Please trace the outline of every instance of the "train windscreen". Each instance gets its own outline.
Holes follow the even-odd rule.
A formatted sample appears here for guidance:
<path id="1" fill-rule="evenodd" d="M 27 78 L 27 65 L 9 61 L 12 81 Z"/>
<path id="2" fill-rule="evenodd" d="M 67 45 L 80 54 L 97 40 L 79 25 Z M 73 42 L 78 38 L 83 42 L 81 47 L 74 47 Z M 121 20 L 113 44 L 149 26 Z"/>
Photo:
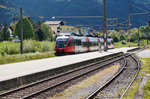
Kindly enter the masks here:
<path id="1" fill-rule="evenodd" d="M 66 43 L 68 42 L 68 38 L 62 38 L 64 39 L 61 38 L 59 39 L 57 39 L 56 44 L 57 47 L 65 47 Z"/>

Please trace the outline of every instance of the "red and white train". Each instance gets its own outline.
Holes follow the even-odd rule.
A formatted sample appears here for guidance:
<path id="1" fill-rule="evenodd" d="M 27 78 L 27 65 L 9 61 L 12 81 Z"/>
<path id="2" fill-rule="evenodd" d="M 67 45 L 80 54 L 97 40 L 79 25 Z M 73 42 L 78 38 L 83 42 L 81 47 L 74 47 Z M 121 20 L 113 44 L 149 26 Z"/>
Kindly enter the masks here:
<path id="1" fill-rule="evenodd" d="M 84 52 L 95 51 L 99 50 L 99 42 L 101 46 L 101 50 L 102 49 L 104 48 L 103 44 L 104 46 L 104 39 L 99 37 L 88 37 L 75 35 L 71 33 L 72 34 L 68 33 L 60 33 L 57 38 L 56 41 L 56 48 L 55 46 L 56 53 L 77 53 Z M 112 49 L 114 47 L 113 45 L 113 41 L 111 37 L 108 37 L 107 40 L 108 49 Z"/>

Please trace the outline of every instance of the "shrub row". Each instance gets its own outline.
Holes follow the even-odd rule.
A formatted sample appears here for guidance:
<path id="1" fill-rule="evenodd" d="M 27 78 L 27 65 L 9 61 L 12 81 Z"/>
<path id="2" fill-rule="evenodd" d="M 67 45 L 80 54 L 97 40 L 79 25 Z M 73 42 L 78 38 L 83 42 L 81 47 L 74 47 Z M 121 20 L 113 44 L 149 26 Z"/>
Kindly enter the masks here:
<path id="1" fill-rule="evenodd" d="M 46 41 L 40 42 L 32 40 L 25 40 L 23 43 L 23 53 L 30 53 L 39 52 L 54 51 L 55 43 L 53 42 Z M 6 55 L 19 54 L 20 52 L 20 43 L 13 42 L 9 42 L 5 41 L 6 42 L 2 42 L 0 45 L 0 55 L 4 56 Z"/>

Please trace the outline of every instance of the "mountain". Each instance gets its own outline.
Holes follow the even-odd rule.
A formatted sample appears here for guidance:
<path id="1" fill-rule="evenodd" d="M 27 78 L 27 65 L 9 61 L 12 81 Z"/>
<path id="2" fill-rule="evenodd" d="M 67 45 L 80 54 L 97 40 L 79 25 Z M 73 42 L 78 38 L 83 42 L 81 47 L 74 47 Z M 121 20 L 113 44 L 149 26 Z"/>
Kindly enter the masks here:
<path id="1" fill-rule="evenodd" d="M 58 18 L 52 19 L 53 16 L 103 16 L 103 9 L 104 5 L 103 4 L 103 0 L 0 0 L 0 5 L 6 6 L 7 8 L 5 9 L 0 7 L 0 23 L 3 23 L 5 19 L 8 23 L 9 23 L 16 19 L 19 18 L 19 8 L 22 7 L 23 9 L 23 15 L 26 16 L 31 16 L 35 21 L 42 20 L 42 21 L 51 20 L 60 20 L 65 21 L 69 24 L 74 25 L 80 24 L 87 25 L 103 25 L 103 18 L 88 19 L 66 18 Z M 106 6 L 107 4 L 107 17 L 110 18 L 118 18 L 120 23 L 121 22 L 124 21 L 128 19 L 130 0 L 105 0 L 107 1 Z M 150 7 L 150 0 L 132 0 L 132 5 L 137 5 L 132 7 L 132 12 L 135 13 L 142 13 L 145 11 L 141 9 L 144 9 L 148 11 L 149 11 Z M 149 18 L 148 15 L 135 15 L 137 16 L 132 16 L 131 19 L 132 27 L 136 27 L 142 25 L 146 25 L 147 22 Z M 40 15 L 43 19 L 44 16 L 44 20 L 39 18 Z"/>

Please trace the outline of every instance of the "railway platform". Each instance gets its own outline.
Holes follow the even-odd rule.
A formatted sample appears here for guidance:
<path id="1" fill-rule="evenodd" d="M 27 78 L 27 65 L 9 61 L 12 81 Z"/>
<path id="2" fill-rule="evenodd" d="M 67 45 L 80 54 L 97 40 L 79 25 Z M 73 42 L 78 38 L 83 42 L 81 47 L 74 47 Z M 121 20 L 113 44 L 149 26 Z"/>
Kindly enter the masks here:
<path id="1" fill-rule="evenodd" d="M 29 83 L 36 80 L 40 79 L 47 76 L 56 74 L 56 72 L 59 73 L 66 70 L 66 68 L 71 68 L 74 66 L 83 65 L 83 64 L 88 62 L 92 60 L 92 61 L 96 61 L 94 60 L 97 59 L 101 60 L 103 57 L 117 55 L 115 54 L 122 53 L 127 53 L 127 51 L 129 51 L 133 50 L 138 49 L 137 47 L 133 47 L 127 48 L 129 47 L 125 47 L 123 48 L 119 48 L 108 50 L 107 52 L 103 52 L 103 50 L 101 53 L 97 51 L 96 52 L 92 52 L 79 54 L 70 55 L 57 57 L 44 59 L 29 61 L 16 63 L 0 65 L 0 90 L 4 90 L 8 88 L 18 86 L 24 84 Z"/>

